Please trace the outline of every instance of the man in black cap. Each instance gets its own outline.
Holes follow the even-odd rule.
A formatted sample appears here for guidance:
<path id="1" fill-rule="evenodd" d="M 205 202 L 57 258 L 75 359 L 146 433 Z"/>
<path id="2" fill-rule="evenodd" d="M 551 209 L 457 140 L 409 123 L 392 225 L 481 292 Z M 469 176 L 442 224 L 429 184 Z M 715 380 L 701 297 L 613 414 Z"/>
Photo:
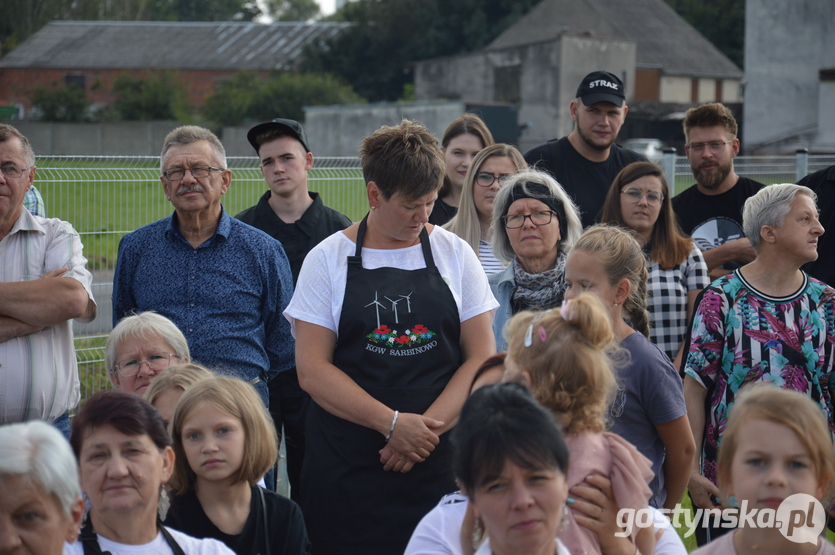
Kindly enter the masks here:
<path id="1" fill-rule="evenodd" d="M 619 171 L 631 162 L 647 160 L 641 155 L 621 147 L 614 143 L 628 111 L 625 101 L 624 85 L 618 77 L 608 72 L 597 71 L 585 76 L 578 89 L 576 97 L 570 104 L 571 117 L 575 123 L 574 130 L 566 137 L 551 140 L 528 151 L 524 157 L 528 164 L 552 174 L 575 202 L 580 210 L 583 227 L 594 224 L 604 203 L 607 192 Z"/>
<path id="2" fill-rule="evenodd" d="M 346 228 L 352 223 L 345 215 L 325 205 L 317 193 L 308 191 L 307 174 L 315 162 L 305 132 L 298 121 L 278 118 L 271 121 L 257 125 L 248 132 L 247 137 L 259 157 L 261 172 L 269 187 L 257 204 L 237 214 L 236 218 L 268 234 L 281 242 L 289 260 L 295 287 L 304 258 L 313 247 L 330 235 Z M 279 374 L 269 382 L 270 398 L 270 411 L 279 430 L 283 422 L 287 451 L 287 465 L 292 498 L 298 502 L 298 482 L 304 450 L 304 420 L 309 396 L 300 388 L 296 368 Z"/>

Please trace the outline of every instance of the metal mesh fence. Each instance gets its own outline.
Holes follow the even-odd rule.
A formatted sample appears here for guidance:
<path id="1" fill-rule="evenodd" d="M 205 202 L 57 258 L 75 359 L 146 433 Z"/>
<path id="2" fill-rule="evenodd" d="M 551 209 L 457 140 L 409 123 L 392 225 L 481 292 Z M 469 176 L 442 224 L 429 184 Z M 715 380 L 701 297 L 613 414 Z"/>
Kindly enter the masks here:
<path id="1" fill-rule="evenodd" d="M 93 293 L 99 306 L 99 317 L 91 324 L 75 324 L 76 346 L 83 397 L 110 386 L 104 365 L 104 342 L 111 328 L 111 306 L 112 278 L 120 239 L 127 233 L 170 214 L 173 210 L 164 197 L 159 179 L 159 159 L 155 157 L 110 157 L 55 156 L 38 158 L 36 185 L 43 195 L 48 216 L 70 221 L 82 237 L 89 266 L 94 276 Z M 317 158 L 314 169 L 309 173 L 309 188 L 320 193 L 325 204 L 342 212 L 354 221 L 359 221 L 368 209 L 364 184 L 358 158 Z M 737 173 L 765 183 L 796 182 L 800 167 L 806 166 L 809 173 L 835 164 L 835 155 L 829 156 L 809 156 L 806 162 L 795 156 L 737 157 L 734 164 Z M 224 200 L 225 209 L 232 215 L 256 203 L 266 188 L 255 157 L 231 157 L 226 161 L 233 172 L 233 182 Z M 688 160 L 682 156 L 667 157 L 663 165 L 675 168 L 674 190 L 677 194 L 694 183 Z"/>

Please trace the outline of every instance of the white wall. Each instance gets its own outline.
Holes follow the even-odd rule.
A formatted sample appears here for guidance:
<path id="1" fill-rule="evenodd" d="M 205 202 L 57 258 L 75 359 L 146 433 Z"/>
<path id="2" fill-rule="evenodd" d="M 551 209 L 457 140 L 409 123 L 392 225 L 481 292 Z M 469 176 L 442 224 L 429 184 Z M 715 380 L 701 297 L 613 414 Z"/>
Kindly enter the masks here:
<path id="1" fill-rule="evenodd" d="M 687 77 L 662 75 L 660 82 L 659 100 L 662 102 L 681 103 L 691 103 L 691 78 Z"/>

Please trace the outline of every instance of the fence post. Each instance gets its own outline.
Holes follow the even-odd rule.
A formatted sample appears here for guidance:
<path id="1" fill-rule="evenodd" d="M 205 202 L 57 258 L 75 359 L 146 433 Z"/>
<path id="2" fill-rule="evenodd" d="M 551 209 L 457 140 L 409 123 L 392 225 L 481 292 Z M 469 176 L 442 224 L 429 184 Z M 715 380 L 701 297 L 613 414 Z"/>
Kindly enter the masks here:
<path id="1" fill-rule="evenodd" d="M 672 195 L 676 194 L 675 187 L 676 149 L 673 147 L 665 147 L 663 150 L 663 158 L 661 166 L 667 180 Z"/>
<path id="2" fill-rule="evenodd" d="M 799 181 L 808 174 L 808 148 L 801 148 L 796 151 L 796 177 L 795 182 Z"/>

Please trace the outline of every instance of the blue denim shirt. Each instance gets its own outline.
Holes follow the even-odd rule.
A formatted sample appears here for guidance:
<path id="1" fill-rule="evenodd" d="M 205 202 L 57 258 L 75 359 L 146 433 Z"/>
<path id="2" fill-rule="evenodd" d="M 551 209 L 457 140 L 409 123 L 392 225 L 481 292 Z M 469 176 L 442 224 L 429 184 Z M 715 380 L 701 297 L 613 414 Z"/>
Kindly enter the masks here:
<path id="1" fill-rule="evenodd" d="M 295 366 L 294 354 L 295 346 L 289 323 L 282 315 L 292 296 L 293 288 L 289 262 L 280 243 L 266 234 L 230 217 L 223 209 L 215 235 L 197 248 L 192 247 L 178 230 L 176 214 L 143 227 L 125 236 L 120 243 L 113 285 L 113 324 L 133 311 L 153 310 L 171 319 L 185 335 L 194 361 L 248 380 L 264 375 L 269 378 Z"/>
<path id="2" fill-rule="evenodd" d="M 505 325 L 512 315 L 512 297 L 515 286 L 514 270 L 515 260 L 510 264 L 500 273 L 489 275 L 488 280 L 492 293 L 500 305 L 494 314 L 493 323 L 493 329 L 498 353 L 507 350 L 507 343 L 503 336 L 503 330 Z"/>

